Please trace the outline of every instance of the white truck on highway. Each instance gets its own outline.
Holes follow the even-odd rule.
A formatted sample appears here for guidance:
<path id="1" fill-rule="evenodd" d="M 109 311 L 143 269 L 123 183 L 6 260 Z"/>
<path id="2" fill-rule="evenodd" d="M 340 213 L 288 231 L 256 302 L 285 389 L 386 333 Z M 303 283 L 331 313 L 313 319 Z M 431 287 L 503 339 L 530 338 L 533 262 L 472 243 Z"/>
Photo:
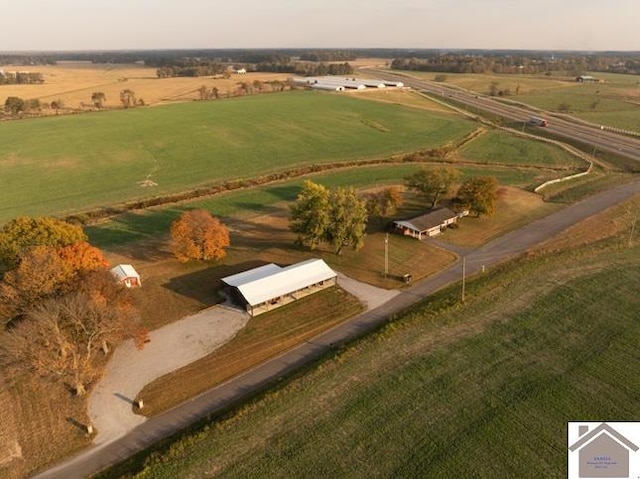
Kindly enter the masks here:
<path id="1" fill-rule="evenodd" d="M 548 122 L 546 119 L 534 116 L 530 117 L 529 122 L 530 125 L 546 127 L 548 126 Z"/>

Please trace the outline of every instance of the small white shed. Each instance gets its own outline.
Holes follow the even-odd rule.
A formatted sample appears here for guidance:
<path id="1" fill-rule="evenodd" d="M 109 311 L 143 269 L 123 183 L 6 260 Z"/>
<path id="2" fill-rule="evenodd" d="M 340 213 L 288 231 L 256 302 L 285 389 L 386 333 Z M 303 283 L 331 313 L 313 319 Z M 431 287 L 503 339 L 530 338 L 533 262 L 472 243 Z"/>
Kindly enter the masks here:
<path id="1" fill-rule="evenodd" d="M 133 266 L 128 264 L 121 264 L 109 270 L 118 281 L 124 285 L 129 288 L 136 287 L 141 287 L 141 281 L 140 276 Z"/>

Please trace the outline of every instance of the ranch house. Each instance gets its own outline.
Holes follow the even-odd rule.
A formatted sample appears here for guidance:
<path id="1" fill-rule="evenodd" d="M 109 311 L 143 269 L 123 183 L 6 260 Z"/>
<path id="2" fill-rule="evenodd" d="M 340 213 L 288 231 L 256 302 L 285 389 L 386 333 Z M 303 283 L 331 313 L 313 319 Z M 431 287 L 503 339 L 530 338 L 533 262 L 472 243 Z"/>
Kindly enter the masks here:
<path id="1" fill-rule="evenodd" d="M 426 237 L 436 236 L 442 232 L 451 224 L 456 223 L 459 217 L 465 216 L 469 212 L 457 213 L 445 207 L 435 209 L 423 215 L 409 220 L 397 221 L 393 222 L 394 228 L 398 233 L 416 238 L 420 240 Z"/>
<path id="2" fill-rule="evenodd" d="M 285 267 L 281 267 L 272 263 L 223 278 L 223 283 L 227 285 L 234 302 L 242 306 L 252 317 L 274 309 L 337 284 L 337 275 L 322 259 L 311 259 Z"/>

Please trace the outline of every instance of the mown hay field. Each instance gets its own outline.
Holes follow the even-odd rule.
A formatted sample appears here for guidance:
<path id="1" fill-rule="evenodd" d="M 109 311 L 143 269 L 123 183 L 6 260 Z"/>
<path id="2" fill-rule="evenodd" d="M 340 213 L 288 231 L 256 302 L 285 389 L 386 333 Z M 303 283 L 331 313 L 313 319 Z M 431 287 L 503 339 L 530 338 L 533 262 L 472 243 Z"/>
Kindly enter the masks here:
<path id="1" fill-rule="evenodd" d="M 3 201 L 0 207 L 0 223 L 19 215 L 64 214 L 123 201 L 160 195 L 236 178 L 246 178 L 303 165 L 387 156 L 398 153 L 437 147 L 460 139 L 473 130 L 473 123 L 452 115 L 435 113 L 397 105 L 363 101 L 344 96 L 314 92 L 289 92 L 278 94 L 267 94 L 220 101 L 186 103 L 164 106 L 7 122 L 0 125 L 0 161 Z"/>
<path id="2" fill-rule="evenodd" d="M 515 267 L 500 268 L 467 285 L 467 304 L 459 305 L 459 290 L 455 287 L 433 296 L 375 335 L 336 355 L 301 378 L 251 404 L 232 417 L 209 426 L 145 460 L 139 457 L 123 465 L 121 471 L 145 470 L 141 477 L 452 477 L 467 477 L 472 470 L 475 477 L 566 478 L 566 422 L 570 420 L 635 420 L 640 413 L 637 344 L 640 339 L 640 323 L 636 320 L 640 304 L 636 286 L 640 278 L 639 248 L 620 248 L 615 240 L 606 246 L 520 261 Z M 116 470 L 101 477 L 119 477 Z"/>
<path id="3" fill-rule="evenodd" d="M 5 71 L 29 71 L 42 73 L 45 81 L 43 84 L 29 85 L 0 85 L 0 101 L 3 106 L 7 96 L 15 96 L 27 99 L 38 99 L 44 103 L 61 100 L 64 106 L 61 112 L 80 109 L 94 109 L 91 94 L 97 90 L 106 94 L 105 108 L 118 108 L 122 106 L 119 97 L 122 90 L 129 89 L 135 92 L 137 98 L 142 98 L 147 105 L 170 102 L 199 99 L 197 89 L 204 85 L 209 89 L 216 87 L 221 95 L 237 91 L 239 81 L 251 83 L 256 80 L 263 82 L 270 81 L 285 81 L 291 74 L 263 73 L 251 73 L 244 75 L 233 75 L 229 78 L 193 77 L 157 78 L 156 69 L 140 65 L 126 64 L 92 64 L 77 62 L 70 62 L 57 65 L 15 66 L 2 66 Z M 42 113 L 55 115 L 55 111 L 45 109 Z"/>

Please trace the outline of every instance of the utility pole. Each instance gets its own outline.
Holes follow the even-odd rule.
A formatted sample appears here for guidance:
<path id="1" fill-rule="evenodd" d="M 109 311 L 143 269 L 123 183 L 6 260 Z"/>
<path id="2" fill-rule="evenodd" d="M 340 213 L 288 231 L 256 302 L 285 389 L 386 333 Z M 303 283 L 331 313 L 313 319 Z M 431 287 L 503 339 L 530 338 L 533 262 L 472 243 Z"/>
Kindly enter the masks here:
<path id="1" fill-rule="evenodd" d="M 631 247 L 632 243 L 633 234 L 634 234 L 635 227 L 637 220 L 637 213 L 633 221 L 632 225 L 628 242 L 628 247 Z"/>
<path id="2" fill-rule="evenodd" d="M 466 257 L 463 257 L 462 268 L 462 290 L 461 299 L 463 303 L 465 302 L 465 298 L 466 274 Z"/>
<path id="3" fill-rule="evenodd" d="M 386 280 L 388 273 L 388 251 L 389 235 L 390 234 L 386 233 L 385 238 L 385 255 L 384 274 Z"/>

